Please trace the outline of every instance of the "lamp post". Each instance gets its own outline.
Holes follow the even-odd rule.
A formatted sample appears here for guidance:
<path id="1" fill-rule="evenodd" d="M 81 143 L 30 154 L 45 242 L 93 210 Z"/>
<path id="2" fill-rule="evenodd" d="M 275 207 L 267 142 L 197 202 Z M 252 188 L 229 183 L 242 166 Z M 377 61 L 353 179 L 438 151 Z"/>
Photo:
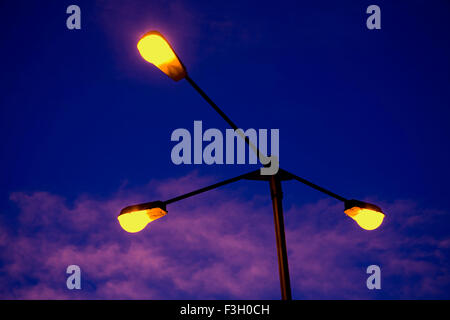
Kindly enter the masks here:
<path id="1" fill-rule="evenodd" d="M 344 212 L 358 223 L 363 229 L 372 230 L 380 226 L 384 218 L 384 214 L 378 206 L 357 200 L 349 200 L 311 182 L 280 168 L 276 174 L 265 175 L 259 170 L 238 176 L 191 192 L 165 201 L 155 201 L 129 206 L 121 210 L 118 219 L 120 224 L 125 231 L 132 233 L 140 232 L 151 222 L 162 217 L 167 214 L 167 205 L 196 195 L 243 179 L 268 181 L 269 183 L 273 209 L 281 293 L 282 300 L 292 300 L 288 263 L 282 203 L 282 181 L 289 180 L 296 180 L 304 184 L 338 200 L 344 202 Z M 256 154 L 263 165 L 268 165 L 273 158 L 263 155 L 260 151 L 238 127 L 206 94 L 188 75 L 186 69 L 166 39 L 157 30 L 146 33 L 139 41 L 137 47 L 142 57 L 147 61 L 153 64 L 175 81 L 186 79 L 189 83 L 210 105 L 245 141 Z"/>
<path id="2" fill-rule="evenodd" d="M 271 175 L 269 181 L 274 217 L 274 222 L 276 238 L 276 242 L 278 261 L 278 265 L 282 300 L 292 300 L 290 281 L 286 243 L 282 203 L 282 191 L 280 178 L 276 175 Z"/>

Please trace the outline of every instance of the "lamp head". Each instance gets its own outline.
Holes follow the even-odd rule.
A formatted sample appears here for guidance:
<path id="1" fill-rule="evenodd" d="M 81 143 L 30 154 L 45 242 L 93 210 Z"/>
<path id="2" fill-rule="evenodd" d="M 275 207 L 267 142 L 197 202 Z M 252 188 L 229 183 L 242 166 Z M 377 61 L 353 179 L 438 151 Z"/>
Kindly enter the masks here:
<path id="1" fill-rule="evenodd" d="M 378 228 L 382 224 L 384 217 L 383 211 L 378 206 L 365 202 L 357 200 L 345 200 L 345 214 L 357 222 L 360 227 L 366 230 L 373 230 Z"/>
<path id="2" fill-rule="evenodd" d="M 122 209 L 118 217 L 119 222 L 122 228 L 126 231 L 132 233 L 136 233 L 144 229 L 147 225 L 147 224 L 164 216 L 167 214 L 166 207 L 165 203 L 161 201 L 153 201 L 155 202 L 150 202 L 126 207 Z"/>
<path id="3" fill-rule="evenodd" d="M 169 43 L 159 31 L 150 31 L 143 35 L 138 42 L 137 47 L 143 59 L 153 64 L 173 80 L 178 81 L 186 77 L 187 73 L 185 68 Z"/>

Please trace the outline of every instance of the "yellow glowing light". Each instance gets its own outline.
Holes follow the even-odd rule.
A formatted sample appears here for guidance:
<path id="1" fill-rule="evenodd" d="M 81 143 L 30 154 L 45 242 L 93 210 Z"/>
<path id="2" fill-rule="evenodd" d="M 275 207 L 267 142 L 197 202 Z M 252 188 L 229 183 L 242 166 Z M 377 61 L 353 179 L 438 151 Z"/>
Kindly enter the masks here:
<path id="1" fill-rule="evenodd" d="M 379 227 L 382 223 L 385 215 L 383 213 L 369 209 L 356 207 L 351 208 L 344 211 L 347 215 L 357 222 L 360 227 L 366 230 L 373 230 Z"/>
<path id="2" fill-rule="evenodd" d="M 172 79 L 178 81 L 184 78 L 187 74 L 183 65 L 167 41 L 160 33 L 154 31 L 146 34 L 139 40 L 137 47 L 143 59 L 153 64 Z"/>
<path id="3" fill-rule="evenodd" d="M 168 213 L 160 208 L 153 208 L 149 209 L 134 211 L 128 213 L 124 213 L 118 216 L 119 223 L 124 230 L 130 233 L 136 233 L 142 230 L 146 227 L 148 223 L 160 218 Z"/>

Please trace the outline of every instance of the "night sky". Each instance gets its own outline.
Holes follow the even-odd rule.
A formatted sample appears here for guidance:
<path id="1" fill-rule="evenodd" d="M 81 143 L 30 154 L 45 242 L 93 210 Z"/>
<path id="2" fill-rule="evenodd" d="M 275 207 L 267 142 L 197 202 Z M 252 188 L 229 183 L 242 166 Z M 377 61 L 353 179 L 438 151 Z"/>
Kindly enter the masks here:
<path id="1" fill-rule="evenodd" d="M 139 202 L 162 200 L 257 169 L 260 165 L 173 165 L 171 133 L 179 127 L 193 132 L 194 120 L 201 120 L 206 128 L 228 129 L 227 125 L 185 81 L 175 82 L 141 58 L 135 44 L 146 31 L 159 30 L 170 42 L 192 77 L 242 129 L 280 129 L 280 166 L 346 197 L 375 202 L 387 213 L 382 227 L 370 232 L 361 229 L 343 213 L 343 204 L 297 182 L 283 182 L 286 234 L 294 299 L 449 299 L 450 147 L 450 3 L 444 0 L 422 1 L 180 1 L 44 1 L 4 0 L 0 2 L 1 71 L 0 76 L 0 299 L 280 299 L 272 210 L 268 183 L 259 181 L 244 181 L 168 206 L 169 213 L 136 235 L 123 232 L 116 218 L 122 207 Z M 82 290 L 66 289 L 67 265 L 79 265 L 82 271 Z M 381 267 L 382 290 L 368 290 L 366 268 L 373 263 Z M 81 30 L 68 30 L 66 8 L 73 3 L 81 7 Z M 381 8 L 381 30 L 366 29 L 367 8 L 374 3 Z"/>

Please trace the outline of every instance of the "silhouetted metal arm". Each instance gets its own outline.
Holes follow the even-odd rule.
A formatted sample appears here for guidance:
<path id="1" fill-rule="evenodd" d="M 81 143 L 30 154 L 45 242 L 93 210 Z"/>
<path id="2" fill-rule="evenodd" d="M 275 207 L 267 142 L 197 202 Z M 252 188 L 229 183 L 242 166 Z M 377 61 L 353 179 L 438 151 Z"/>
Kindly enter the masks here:
<path id="1" fill-rule="evenodd" d="M 257 170 L 229 179 L 225 180 L 221 182 L 205 187 L 188 193 L 168 200 L 164 201 L 165 204 L 170 204 L 190 197 L 209 191 L 228 184 L 244 179 L 248 179 L 247 178 L 256 174 L 259 174 L 259 170 Z"/>
<path id="2" fill-rule="evenodd" d="M 244 132 L 216 105 L 212 100 L 188 75 L 186 75 L 185 78 L 188 82 L 204 99 L 233 129 L 249 146 L 255 153 L 262 164 L 265 165 L 269 163 L 270 159 L 264 154 L 260 151 L 256 145 L 251 142 L 248 136 L 245 136 Z"/>
<path id="3" fill-rule="evenodd" d="M 259 180 L 270 181 L 271 176 L 261 175 L 259 169 L 233 178 L 231 178 L 223 181 L 188 193 L 186 194 L 175 197 L 168 200 L 164 201 L 165 204 L 170 204 L 193 196 L 209 191 L 228 184 L 244 179 L 253 180 Z M 285 170 L 281 169 L 276 175 L 281 181 L 290 180 L 296 180 L 314 189 L 319 191 L 340 201 L 347 201 L 347 199 L 329 190 L 315 184 L 307 180 L 289 172 Z"/>
<path id="4" fill-rule="evenodd" d="M 285 175 L 286 178 L 283 180 L 293 179 L 298 181 L 310 187 L 336 199 L 343 202 L 347 201 L 347 199 L 341 196 L 311 182 L 294 174 L 293 174 L 282 169 L 280 169 L 280 173 Z"/>

